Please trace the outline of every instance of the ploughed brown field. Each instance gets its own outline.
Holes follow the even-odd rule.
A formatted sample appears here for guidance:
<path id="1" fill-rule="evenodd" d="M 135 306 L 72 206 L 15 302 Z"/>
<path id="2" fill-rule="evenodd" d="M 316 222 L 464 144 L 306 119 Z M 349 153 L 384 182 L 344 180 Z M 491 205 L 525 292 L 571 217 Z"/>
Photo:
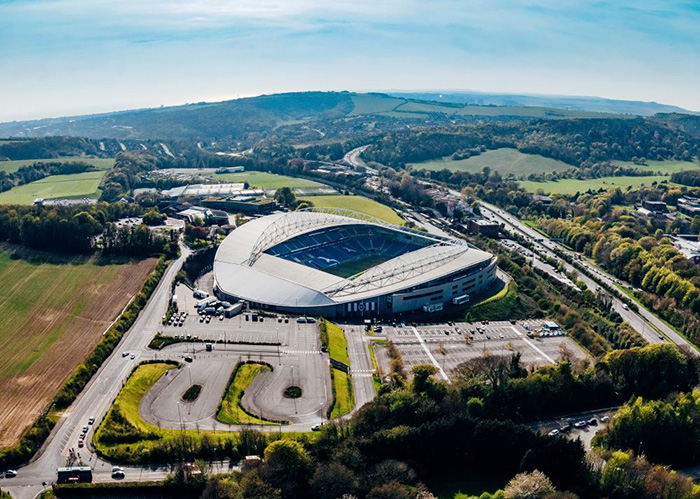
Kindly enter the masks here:
<path id="1" fill-rule="evenodd" d="M 83 257 L 64 257 L 23 250 L 0 248 L 0 448 L 11 446 L 46 408 L 60 388 L 100 339 L 103 333 L 131 299 L 139 290 L 156 263 L 155 259 L 118 263 Z M 22 254 L 21 258 L 11 257 L 11 250 Z"/>

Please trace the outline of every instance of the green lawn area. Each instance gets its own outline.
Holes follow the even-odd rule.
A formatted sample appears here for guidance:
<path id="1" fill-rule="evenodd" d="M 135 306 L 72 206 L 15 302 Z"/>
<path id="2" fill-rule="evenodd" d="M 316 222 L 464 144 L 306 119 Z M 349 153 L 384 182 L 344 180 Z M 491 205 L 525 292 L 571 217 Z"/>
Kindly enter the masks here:
<path id="1" fill-rule="evenodd" d="M 337 418 L 350 412 L 354 405 L 354 396 L 351 377 L 346 373 L 337 369 L 331 368 L 333 373 L 334 401 L 333 408 L 330 415 L 331 419 Z"/>
<path id="2" fill-rule="evenodd" d="M 59 198 L 69 198 L 84 197 L 96 199 L 100 196 L 99 186 L 106 171 L 98 171 L 94 172 L 87 172 L 68 175 L 55 175 L 11 189 L 0 194 L 0 204 L 17 204 L 30 205 L 38 198 L 52 199 Z"/>
<path id="3" fill-rule="evenodd" d="M 463 171 L 473 173 L 481 173 L 484 167 L 488 167 L 493 171 L 504 175 L 513 174 L 518 177 L 525 177 L 533 173 L 554 172 L 563 172 L 574 167 L 563 162 L 538 155 L 522 153 L 515 149 L 509 148 L 502 148 L 494 150 L 487 151 L 479 155 L 460 160 L 453 160 L 449 157 L 409 165 L 416 169 L 422 169 L 436 171 L 447 169 L 453 171 Z"/>
<path id="4" fill-rule="evenodd" d="M 670 183 L 670 177 L 666 176 L 621 176 L 619 177 L 603 177 L 595 179 L 578 180 L 576 179 L 566 179 L 555 181 L 543 182 L 523 181 L 519 182 L 519 186 L 530 192 L 535 192 L 540 189 L 549 194 L 574 194 L 578 192 L 582 193 L 591 190 L 596 191 L 600 189 L 610 190 L 608 189 L 620 188 L 624 190 L 630 187 L 634 189 L 643 186 L 650 186 L 654 182 L 661 182 L 665 181 Z"/>
<path id="5" fill-rule="evenodd" d="M 263 189 L 276 189 L 282 187 L 299 188 L 318 187 L 322 185 L 319 183 L 303 179 L 257 171 L 248 171 L 248 172 L 213 174 L 212 177 L 218 181 L 223 182 L 248 182 L 251 187 Z"/>
<path id="6" fill-rule="evenodd" d="M 113 167 L 115 162 L 114 158 L 96 158 L 74 157 L 60 157 L 62 158 L 44 159 L 32 159 L 24 160 L 0 161 L 0 171 L 4 171 L 8 173 L 14 172 L 23 166 L 27 166 L 36 163 L 59 162 L 63 163 L 70 162 L 80 162 L 89 164 L 94 166 L 100 170 L 107 170 Z"/>
<path id="7" fill-rule="evenodd" d="M 670 175 L 677 172 L 683 171 L 700 169 L 700 163 L 688 161 L 667 160 L 665 161 L 649 161 L 644 165 L 640 165 L 630 162 L 614 161 L 613 164 L 645 171 L 659 172 L 664 175 Z"/>
<path id="8" fill-rule="evenodd" d="M 246 412 L 240 402 L 244 392 L 257 375 L 264 371 L 271 371 L 270 367 L 263 364 L 252 363 L 250 364 L 239 364 L 225 394 L 224 398 L 221 403 L 216 417 L 218 421 L 229 424 L 274 424 L 274 423 L 258 418 Z"/>
<path id="9" fill-rule="evenodd" d="M 359 196 L 330 195 L 328 196 L 314 196 L 302 197 L 299 199 L 312 202 L 315 207 L 323 207 L 345 209 L 351 210 L 370 215 L 396 225 L 403 225 L 404 221 L 392 208 L 365 197 Z"/>

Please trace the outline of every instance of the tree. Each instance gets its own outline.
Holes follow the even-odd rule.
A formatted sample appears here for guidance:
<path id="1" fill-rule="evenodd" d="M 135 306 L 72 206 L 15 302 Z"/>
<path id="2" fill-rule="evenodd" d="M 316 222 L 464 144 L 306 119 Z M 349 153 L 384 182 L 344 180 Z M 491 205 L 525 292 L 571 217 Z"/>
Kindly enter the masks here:
<path id="1" fill-rule="evenodd" d="M 322 499 L 335 499 L 345 494 L 352 494 L 358 487 L 358 480 L 354 473 L 342 464 L 335 462 L 318 465 L 316 469 L 310 485 L 315 497 Z"/>
<path id="2" fill-rule="evenodd" d="M 302 497 L 305 486 L 305 477 L 310 463 L 310 459 L 307 452 L 298 441 L 283 439 L 271 443 L 265 450 L 261 476 L 273 487 L 281 489 L 283 498 Z"/>
<path id="3" fill-rule="evenodd" d="M 556 491 L 550 480 L 545 474 L 537 470 L 530 473 L 521 473 L 517 475 L 509 481 L 504 490 L 505 499 L 537 499 L 544 498 Z"/>
<path id="4" fill-rule="evenodd" d="M 275 192 L 274 199 L 278 204 L 287 208 L 292 209 L 296 206 L 296 198 L 292 190 L 288 187 L 281 187 Z"/>

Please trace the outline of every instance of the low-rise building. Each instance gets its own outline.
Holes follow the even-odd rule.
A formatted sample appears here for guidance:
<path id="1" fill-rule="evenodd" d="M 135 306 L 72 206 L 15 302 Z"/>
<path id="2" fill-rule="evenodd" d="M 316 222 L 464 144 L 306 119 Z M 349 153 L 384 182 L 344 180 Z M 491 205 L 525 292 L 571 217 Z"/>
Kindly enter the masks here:
<path id="1" fill-rule="evenodd" d="M 642 203 L 642 208 L 654 213 L 667 213 L 667 207 L 666 203 L 661 201 L 643 200 Z"/>
<path id="2" fill-rule="evenodd" d="M 677 208 L 679 212 L 692 217 L 700 215 L 700 199 L 694 197 L 688 196 L 684 196 L 678 200 L 677 204 Z"/>
<path id="3" fill-rule="evenodd" d="M 477 235 L 481 235 L 487 237 L 494 238 L 498 238 L 501 227 L 497 222 L 489 220 L 481 219 L 470 219 L 468 227 L 470 233 Z"/>

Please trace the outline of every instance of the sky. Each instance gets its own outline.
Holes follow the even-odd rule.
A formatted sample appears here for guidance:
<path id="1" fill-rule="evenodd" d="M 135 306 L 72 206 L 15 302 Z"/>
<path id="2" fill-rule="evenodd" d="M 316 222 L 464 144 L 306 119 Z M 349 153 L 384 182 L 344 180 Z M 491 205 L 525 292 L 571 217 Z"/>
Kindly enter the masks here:
<path id="1" fill-rule="evenodd" d="M 239 0 L 0 0 L 0 122 L 219 100 L 269 93 L 309 90 L 436 90 L 464 90 L 505 93 L 596 96 L 629 100 L 654 101 L 700 111 L 700 1 L 663 0 L 531 0 Z"/>

